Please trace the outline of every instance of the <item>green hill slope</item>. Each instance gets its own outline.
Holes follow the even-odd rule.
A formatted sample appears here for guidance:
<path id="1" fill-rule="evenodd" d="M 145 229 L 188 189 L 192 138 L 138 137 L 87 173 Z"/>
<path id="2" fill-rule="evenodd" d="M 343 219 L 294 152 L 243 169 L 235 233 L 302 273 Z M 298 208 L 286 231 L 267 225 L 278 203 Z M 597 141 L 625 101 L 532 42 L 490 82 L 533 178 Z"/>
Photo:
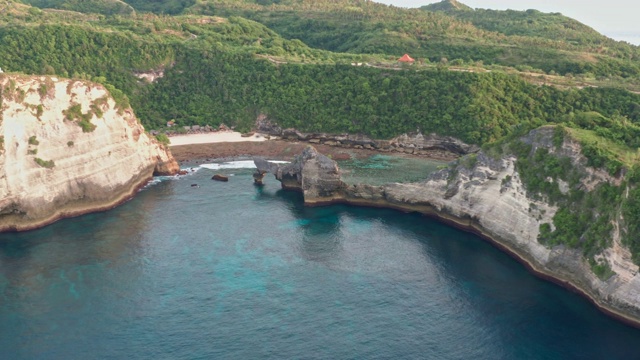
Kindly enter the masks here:
<path id="1" fill-rule="evenodd" d="M 607 128 L 600 126 L 602 133 L 614 140 L 623 139 L 628 146 L 637 146 L 633 139 L 627 139 L 628 134 L 635 134 L 629 124 L 640 122 L 640 96 L 622 90 L 589 88 L 563 90 L 530 84 L 513 76 L 496 72 L 477 73 L 448 70 L 444 67 L 400 68 L 381 68 L 351 65 L 368 61 L 360 55 L 336 53 L 311 48 L 298 40 L 287 40 L 262 24 L 238 17 L 227 18 L 191 15 L 171 16 L 144 14 L 111 17 L 62 11 L 39 10 L 11 1 L 9 10 L 0 15 L 0 65 L 4 70 L 36 74 L 53 74 L 108 83 L 128 96 L 135 111 L 147 127 L 158 128 L 173 118 L 180 125 L 216 125 L 223 123 L 249 130 L 258 115 L 264 114 L 284 127 L 294 127 L 306 131 L 365 133 L 378 138 L 386 138 L 417 130 L 455 136 L 471 143 L 484 144 L 548 123 L 575 122 L 571 114 L 598 112 L 612 121 Z M 139 78 L 144 73 L 163 73 L 161 77 L 150 83 Z"/>
<path id="2" fill-rule="evenodd" d="M 590 46 L 596 44 L 608 44 L 613 45 L 612 41 L 591 28 L 575 20 L 558 13 L 545 13 L 531 9 L 526 11 L 478 9 L 473 10 L 469 8 L 450 6 L 448 0 L 442 2 L 422 7 L 421 10 L 432 11 L 441 11 L 457 19 L 471 23 L 478 28 L 511 36 L 521 36 L 541 38 L 550 40 L 563 41 L 576 45 Z"/>
<path id="3" fill-rule="evenodd" d="M 447 12 L 452 11 L 470 11 L 474 10 L 470 7 L 455 0 L 443 0 L 443 1 L 436 3 L 431 4 L 421 7 L 421 9 L 429 11 L 443 11 Z"/>
<path id="4" fill-rule="evenodd" d="M 107 15 L 122 14 L 130 14 L 134 12 L 134 9 L 128 4 L 120 0 L 23 0 L 23 3 L 31 5 L 35 7 L 75 11 L 86 13 L 97 13 Z"/>
<path id="5" fill-rule="evenodd" d="M 558 15 L 533 12 L 447 11 L 430 11 L 392 7 L 364 0 L 317 0 L 247 1 L 201 0 L 185 11 L 191 13 L 227 16 L 242 16 L 263 23 L 286 38 L 299 39 L 310 46 L 338 52 L 343 52 L 397 56 L 408 53 L 414 57 L 436 62 L 446 59 L 461 59 L 467 62 L 479 62 L 511 66 L 524 65 L 550 72 L 579 74 L 590 73 L 601 76 L 636 76 L 640 74 L 640 48 L 608 39 L 576 21 Z M 529 25 L 529 20 L 540 23 Z M 452 2 L 444 2 L 451 8 Z"/>

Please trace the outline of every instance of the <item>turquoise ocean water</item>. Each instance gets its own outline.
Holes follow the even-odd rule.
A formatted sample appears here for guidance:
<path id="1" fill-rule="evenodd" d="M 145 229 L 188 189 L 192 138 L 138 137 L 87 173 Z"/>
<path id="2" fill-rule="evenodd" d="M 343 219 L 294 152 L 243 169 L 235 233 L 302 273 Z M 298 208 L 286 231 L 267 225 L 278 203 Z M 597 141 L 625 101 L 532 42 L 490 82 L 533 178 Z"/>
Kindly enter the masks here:
<path id="1" fill-rule="evenodd" d="M 304 208 L 299 194 L 282 191 L 271 176 L 263 188 L 253 187 L 250 169 L 224 169 L 219 171 L 232 175 L 228 184 L 209 180 L 214 171 L 204 168 L 179 180 L 163 180 L 147 187 L 132 200 L 114 210 L 61 221 L 34 232 L 0 235 L 0 359 L 483 359 L 640 359 L 640 332 L 608 318 L 579 296 L 530 275 L 521 265 L 477 237 L 442 225 L 419 215 L 386 210 L 338 206 Z"/>

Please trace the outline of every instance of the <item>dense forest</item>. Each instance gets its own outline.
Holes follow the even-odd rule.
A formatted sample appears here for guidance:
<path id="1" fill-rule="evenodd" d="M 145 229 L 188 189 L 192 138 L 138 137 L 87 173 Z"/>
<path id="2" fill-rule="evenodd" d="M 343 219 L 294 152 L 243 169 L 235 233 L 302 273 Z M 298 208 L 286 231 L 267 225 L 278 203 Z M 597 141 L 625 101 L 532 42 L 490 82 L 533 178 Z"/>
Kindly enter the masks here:
<path id="1" fill-rule="evenodd" d="M 451 0 L 418 9 L 404 9 L 362 0 L 166 0 L 154 1 L 86 0 L 7 0 L 0 5 L 0 67 L 9 72 L 54 75 L 101 82 L 123 103 L 129 102 L 147 129 L 162 129 L 170 119 L 181 125 L 229 125 L 243 131 L 250 130 L 259 115 L 265 115 L 280 125 L 310 132 L 361 133 L 377 138 L 390 138 L 406 132 L 440 133 L 482 146 L 487 153 L 509 152 L 518 155 L 518 167 L 530 196 L 542 196 L 561 207 L 553 223 L 542 228 L 540 242 L 580 247 L 591 260 L 606 244 L 602 244 L 618 205 L 633 230 L 640 222 L 640 174 L 637 150 L 640 146 L 640 95 L 628 89 L 640 76 L 640 48 L 611 40 L 580 23 L 559 14 L 546 14 L 533 10 L 522 12 L 473 9 Z M 519 142 L 518 138 L 533 128 L 558 123 L 558 139 L 568 135 L 579 140 L 591 166 L 602 168 L 615 176 L 627 175 L 621 186 L 604 186 L 591 194 L 578 189 L 563 195 L 547 177 L 558 178 L 575 185 L 578 177 L 570 163 Z M 623 234 L 636 259 L 640 263 L 640 238 L 632 234 Z M 399 65 L 395 59 L 408 52 L 418 60 L 413 65 Z M 151 83 L 141 78 L 145 73 L 163 74 Z M 562 86 L 544 86 L 551 77 L 561 81 Z M 606 276 L 606 268 L 594 262 L 594 270 Z M 630 185 L 629 196 L 622 201 L 622 189 Z"/>
<path id="2" fill-rule="evenodd" d="M 198 15 L 112 14 L 108 16 L 42 11 L 14 2 L 12 11 L 4 12 L 5 25 L 0 27 L 0 63 L 6 70 L 95 80 L 112 85 L 127 95 L 137 114 L 147 127 L 157 129 L 171 119 L 180 125 L 217 125 L 223 123 L 248 131 L 258 114 L 265 114 L 283 126 L 313 131 L 365 133 L 376 138 L 389 138 L 405 132 L 420 131 L 454 135 L 470 143 L 483 144 L 545 124 L 570 122 L 585 127 L 579 120 L 582 113 L 596 112 L 606 118 L 633 123 L 640 122 L 640 96 L 627 91 L 608 88 L 564 89 L 534 85 L 502 72 L 479 72 L 451 71 L 443 64 L 427 67 L 352 66 L 356 63 L 381 61 L 386 56 L 339 53 L 313 48 L 298 40 L 287 40 L 265 25 L 239 17 L 222 18 Z M 400 18 L 407 10 L 359 1 L 279 2 L 219 2 L 248 8 L 309 6 L 319 11 L 349 5 L 374 8 L 371 16 L 393 19 Z M 137 75 L 148 71 L 162 71 L 165 75 L 151 84 L 139 79 Z M 411 14 L 429 13 L 437 19 L 445 13 L 414 10 Z M 160 1 L 152 4 L 169 8 L 177 3 Z M 199 7 L 217 2 L 197 1 L 194 6 Z M 141 11 L 144 0 L 130 3 Z M 632 132 L 606 135 L 628 138 Z M 637 146 L 634 139 L 624 139 L 631 146 Z M 464 8 L 455 12 L 474 12 Z"/>
<path id="3" fill-rule="evenodd" d="M 226 16 L 239 15 L 263 23 L 287 38 L 301 40 L 310 46 L 340 52 L 375 54 L 395 54 L 410 53 L 415 57 L 434 62 L 457 59 L 467 62 L 478 62 L 511 66 L 523 65 L 549 72 L 579 74 L 588 73 L 600 76 L 635 76 L 640 74 L 640 50 L 636 47 L 611 40 L 582 24 L 559 14 L 546 14 L 536 11 L 496 11 L 486 10 L 468 11 L 469 7 L 447 11 L 429 11 L 429 6 L 419 10 L 394 7 L 363 0 L 337 1 L 326 0 L 272 1 L 254 1 L 202 0 L 184 11 L 191 13 Z"/>

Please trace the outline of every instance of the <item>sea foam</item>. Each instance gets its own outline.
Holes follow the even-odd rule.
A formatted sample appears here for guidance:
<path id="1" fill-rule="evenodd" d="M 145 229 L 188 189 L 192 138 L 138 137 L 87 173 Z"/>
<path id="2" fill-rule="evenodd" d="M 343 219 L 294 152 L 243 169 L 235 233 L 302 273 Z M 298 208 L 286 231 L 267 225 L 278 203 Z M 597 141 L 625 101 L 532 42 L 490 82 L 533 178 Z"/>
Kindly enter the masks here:
<path id="1" fill-rule="evenodd" d="M 253 160 L 242 160 L 238 161 L 234 161 L 217 163 L 203 164 L 200 165 L 200 168 L 204 168 L 213 170 L 228 169 L 251 169 L 256 168 Z M 269 160 L 270 162 L 277 163 L 289 163 L 286 161 L 277 161 Z"/>

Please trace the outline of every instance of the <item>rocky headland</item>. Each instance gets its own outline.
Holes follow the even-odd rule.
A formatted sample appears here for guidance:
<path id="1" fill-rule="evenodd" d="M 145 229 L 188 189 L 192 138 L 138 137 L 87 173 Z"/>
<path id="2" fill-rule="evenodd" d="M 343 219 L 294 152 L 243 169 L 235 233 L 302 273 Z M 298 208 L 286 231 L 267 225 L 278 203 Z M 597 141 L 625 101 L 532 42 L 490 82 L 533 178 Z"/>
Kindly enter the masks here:
<path id="1" fill-rule="evenodd" d="M 180 167 L 166 147 L 147 135 L 121 93 L 117 99 L 102 85 L 85 81 L 71 80 L 53 77 L 0 74 L 0 215 L 0 231 L 20 231 L 40 227 L 58 219 L 111 208 L 128 199 L 154 175 L 174 175 Z"/>
<path id="2" fill-rule="evenodd" d="M 337 203 L 390 208 L 410 212 L 418 212 L 479 235 L 518 259 L 535 274 L 573 290 L 585 296 L 604 312 L 630 324 L 640 327 L 640 276 L 628 246 L 621 240 L 621 234 L 627 230 L 621 214 L 614 214 L 608 238 L 601 241 L 605 246 L 589 259 L 584 249 L 563 244 L 545 243 L 541 239 L 541 230 L 550 224 L 551 231 L 555 231 L 554 218 L 559 210 L 559 205 L 543 194 L 535 194 L 528 190 L 525 182 L 517 167 L 518 157 L 508 149 L 492 154 L 481 151 L 458 160 L 419 183 L 393 183 L 381 186 L 360 185 L 348 185 L 341 181 L 339 169 L 335 161 L 319 153 L 312 147 L 308 147 L 288 165 L 275 164 L 259 159 L 254 159 L 259 171 L 273 173 L 284 188 L 303 192 L 305 205 L 313 206 Z M 605 184 L 620 186 L 622 175 L 612 176 L 605 171 L 587 166 L 587 160 L 581 151 L 580 144 L 567 135 L 557 143 L 556 131 L 552 126 L 535 130 L 517 141 L 530 147 L 533 155 L 539 148 L 557 158 L 565 159 L 580 176 L 575 188 L 588 193 Z M 548 178 L 544 180 L 555 186 L 564 194 L 569 194 L 570 185 L 561 179 Z M 594 263 L 609 269 L 605 275 L 594 272 Z"/>

